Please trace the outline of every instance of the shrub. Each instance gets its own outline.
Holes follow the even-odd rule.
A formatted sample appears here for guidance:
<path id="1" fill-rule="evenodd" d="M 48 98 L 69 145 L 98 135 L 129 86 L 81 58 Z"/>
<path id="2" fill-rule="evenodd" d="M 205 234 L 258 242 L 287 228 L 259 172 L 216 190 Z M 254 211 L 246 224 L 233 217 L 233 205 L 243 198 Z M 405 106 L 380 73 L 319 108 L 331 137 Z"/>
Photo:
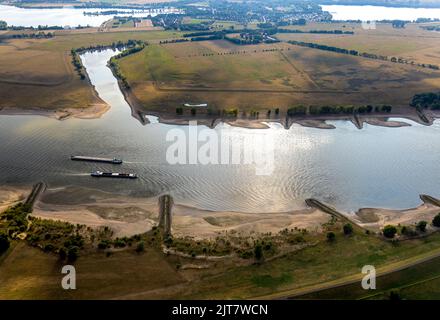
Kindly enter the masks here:
<path id="1" fill-rule="evenodd" d="M 102 250 L 103 250 L 109 247 L 109 242 L 107 240 L 103 240 L 98 244 L 98 248 Z"/>
<path id="2" fill-rule="evenodd" d="M 52 252 L 55 248 L 52 244 L 48 243 L 50 244 L 46 244 L 43 249 L 45 252 Z"/>
<path id="3" fill-rule="evenodd" d="M 9 249 L 10 245 L 10 242 L 6 234 L 2 233 L 0 235 L 0 254 L 4 253 L 5 252 Z"/>
<path id="4" fill-rule="evenodd" d="M 254 248 L 254 255 L 255 259 L 259 261 L 263 259 L 263 249 L 261 244 L 259 243 L 257 243 Z"/>
<path id="5" fill-rule="evenodd" d="M 343 231 L 345 235 L 349 235 L 353 233 L 353 228 L 351 224 L 348 223 L 343 226 Z"/>
<path id="6" fill-rule="evenodd" d="M 383 235 L 387 238 L 394 238 L 394 237 L 397 232 L 396 226 L 388 225 L 384 227 L 382 233 L 383 231 Z"/>
<path id="7" fill-rule="evenodd" d="M 410 237 L 415 236 L 417 235 L 416 231 L 412 228 L 408 226 L 403 226 L 401 230 L 401 234 L 406 235 L 404 236 L 408 236 Z"/>
<path id="8" fill-rule="evenodd" d="M 65 260 L 67 256 L 67 252 L 66 252 L 65 248 L 60 248 L 58 253 L 61 260 Z"/>
<path id="9" fill-rule="evenodd" d="M 68 248 L 67 255 L 68 260 L 73 262 L 74 260 L 75 262 L 78 257 L 78 253 L 79 249 L 77 246 L 72 246 Z"/>
<path id="10" fill-rule="evenodd" d="M 435 227 L 440 227 L 440 213 L 438 214 L 433 218 L 432 223 Z"/>
<path id="11" fill-rule="evenodd" d="M 336 236 L 334 232 L 328 232 L 326 236 L 328 241 L 331 242 L 333 242 L 335 240 Z"/>
<path id="12" fill-rule="evenodd" d="M 139 253 L 144 251 L 145 250 L 145 246 L 143 241 L 139 242 L 136 248 L 136 252 L 138 252 Z"/>
<path id="13" fill-rule="evenodd" d="M 425 221 L 421 221 L 417 223 L 416 228 L 418 231 L 422 232 L 426 232 L 426 230 L 427 222 Z"/>

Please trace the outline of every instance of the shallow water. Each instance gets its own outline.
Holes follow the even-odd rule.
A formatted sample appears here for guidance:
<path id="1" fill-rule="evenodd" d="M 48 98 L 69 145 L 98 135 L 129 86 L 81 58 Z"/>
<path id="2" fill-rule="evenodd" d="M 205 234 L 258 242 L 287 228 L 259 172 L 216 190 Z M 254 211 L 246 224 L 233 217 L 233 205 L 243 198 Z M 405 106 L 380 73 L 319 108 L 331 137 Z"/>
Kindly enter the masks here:
<path id="1" fill-rule="evenodd" d="M 268 176 L 256 176 L 255 165 L 169 165 L 166 159 L 166 150 L 172 144 L 165 139 L 167 131 L 176 128 L 188 130 L 187 126 L 182 127 L 155 123 L 143 126 L 131 116 L 131 111 L 106 63 L 115 52 L 108 50 L 102 52 L 86 53 L 81 57 L 92 82 L 100 96 L 111 105 L 111 110 L 100 119 L 92 120 L 72 119 L 60 121 L 38 116 L 0 116 L 0 184 L 27 184 L 42 180 L 47 182 L 51 188 L 72 185 L 87 187 L 123 194 L 146 197 L 168 192 L 174 195 L 176 202 L 205 209 L 256 212 L 280 212 L 304 207 L 304 199 L 314 197 L 348 211 L 353 211 L 360 207 L 379 207 L 406 208 L 418 205 L 420 192 L 440 197 L 440 138 L 440 122 L 436 121 L 433 126 L 429 127 L 410 122 L 414 126 L 401 128 L 386 128 L 367 125 L 361 131 L 354 127 L 352 123 L 344 121 L 331 121 L 337 128 L 333 130 L 314 129 L 294 125 L 289 131 L 273 123 L 270 129 L 246 129 L 221 125 L 212 130 L 234 137 L 232 148 L 239 148 L 243 140 L 250 136 L 271 136 L 275 142 L 274 150 L 275 166 L 273 173 Z M 141 177 L 135 181 L 90 178 L 89 173 L 97 169 L 135 172 Z M 73 154 L 124 158 L 125 162 L 121 167 L 104 164 L 73 162 L 68 158 Z M 256 144 L 251 147 L 257 149 L 260 145 Z"/>

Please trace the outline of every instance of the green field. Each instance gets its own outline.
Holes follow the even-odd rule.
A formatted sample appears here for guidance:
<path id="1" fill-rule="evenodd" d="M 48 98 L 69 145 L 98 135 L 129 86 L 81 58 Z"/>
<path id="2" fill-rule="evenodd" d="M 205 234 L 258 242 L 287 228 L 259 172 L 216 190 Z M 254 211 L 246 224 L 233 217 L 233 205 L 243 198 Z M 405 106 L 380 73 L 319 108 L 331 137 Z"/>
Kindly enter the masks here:
<path id="1" fill-rule="evenodd" d="M 170 32 L 109 32 L 101 33 L 94 30 L 68 31 L 57 31 L 55 37 L 50 39 L 23 39 L 5 40 L 0 43 L 0 97 L 0 109 L 7 108 L 27 110 L 32 109 L 53 110 L 62 110 L 66 108 L 81 109 L 102 102 L 96 95 L 93 89 L 86 80 L 81 80 L 74 70 L 71 61 L 70 49 L 75 48 L 102 45 L 108 45 L 120 41 L 125 42 L 130 39 L 134 39 L 154 42 L 159 40 L 177 37 L 178 33 Z"/>
<path id="2" fill-rule="evenodd" d="M 361 277 L 361 267 L 367 264 L 373 265 L 379 270 L 391 270 L 395 267 L 415 262 L 421 258 L 433 254 L 440 255 L 440 234 L 436 233 L 426 238 L 395 243 L 383 240 L 375 234 L 367 235 L 356 227 L 354 235 L 346 236 L 341 232 L 341 223 L 330 223 L 325 229 L 335 231 L 336 238 L 335 242 L 328 242 L 324 233 L 306 233 L 305 240 L 310 246 L 255 263 L 234 257 L 212 261 L 187 258 L 171 255 L 166 255 L 159 251 L 156 245 L 147 245 L 144 253 L 137 253 L 134 246 L 110 251 L 110 256 L 101 250 L 89 249 L 81 252 L 78 260 L 74 262 L 78 275 L 78 290 L 66 291 L 60 288 L 62 263 L 57 256 L 29 246 L 21 242 L 13 242 L 12 248 L 0 258 L 0 298 L 5 299 L 40 299 L 117 298 L 121 299 L 184 298 L 214 299 L 219 298 L 237 299 L 259 297 L 270 298 L 287 297 L 293 292 L 301 292 L 302 288 L 318 288 L 323 284 L 347 277 Z M 405 286 L 416 281 L 425 289 L 429 282 L 420 282 L 421 279 L 436 277 L 439 259 L 434 259 L 431 267 L 425 268 L 422 263 L 419 270 L 410 277 L 395 273 L 393 286 Z M 437 297 L 440 291 L 434 287 L 435 281 L 425 293 L 425 297 Z M 421 290 L 417 291 L 415 285 L 404 289 L 409 299 L 414 296 L 410 290 L 416 290 L 414 297 L 421 297 Z M 336 291 L 329 296 L 342 297 L 345 291 Z M 380 280 L 381 289 L 386 291 L 389 286 Z M 357 297 L 355 293 L 348 292 L 346 298 Z M 326 298 L 324 294 L 316 298 Z"/>
<path id="3" fill-rule="evenodd" d="M 174 113 L 176 107 L 186 103 L 208 103 L 212 109 L 225 109 L 236 108 L 247 111 L 256 109 L 260 111 L 277 108 L 283 110 L 299 104 L 312 105 L 347 105 L 388 104 L 398 108 L 407 108 L 412 97 L 416 92 L 437 91 L 440 87 L 440 73 L 436 71 L 405 65 L 295 46 L 285 43 L 238 46 L 224 40 L 152 45 L 137 54 L 123 58 L 119 62 L 122 71 L 130 84 L 133 93 L 145 110 Z M 331 35 L 319 35 L 320 39 Z"/>

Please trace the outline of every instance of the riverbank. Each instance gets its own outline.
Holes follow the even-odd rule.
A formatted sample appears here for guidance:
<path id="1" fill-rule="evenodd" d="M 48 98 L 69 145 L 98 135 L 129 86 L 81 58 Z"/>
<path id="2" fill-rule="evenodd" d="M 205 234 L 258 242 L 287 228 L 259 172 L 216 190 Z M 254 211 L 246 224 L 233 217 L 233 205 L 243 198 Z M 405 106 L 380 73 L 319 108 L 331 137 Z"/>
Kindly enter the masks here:
<path id="1" fill-rule="evenodd" d="M 379 113 L 344 115 L 317 115 L 295 116 L 279 115 L 267 116 L 248 117 L 241 115 L 235 117 L 207 116 L 206 114 L 184 115 L 177 115 L 166 111 L 162 112 L 152 111 L 145 110 L 145 106 L 135 95 L 131 89 L 127 89 L 118 78 L 119 87 L 127 103 L 131 109 L 132 116 L 145 125 L 149 123 L 147 115 L 154 116 L 158 118 L 159 123 L 173 125 L 188 125 L 190 121 L 197 121 L 198 125 L 203 125 L 212 128 L 221 123 L 226 123 L 233 126 L 249 129 L 267 129 L 271 127 L 267 123 L 280 123 L 285 129 L 289 129 L 293 124 L 298 124 L 305 127 L 309 127 L 321 129 L 335 129 L 335 126 L 326 122 L 340 120 L 352 122 L 358 129 L 362 129 L 365 124 L 384 127 L 397 128 L 411 126 L 411 124 L 403 121 L 388 120 L 392 118 L 406 119 L 424 125 L 432 125 L 436 119 L 440 118 L 440 112 L 431 110 L 425 110 L 421 116 L 414 108 L 406 107 L 402 107 L 396 108 L 396 111 L 389 113 Z M 116 74 L 112 69 L 114 76 Z"/>
<path id="2" fill-rule="evenodd" d="M 114 194 L 92 189 L 69 186 L 55 189 L 48 188 L 35 203 L 32 215 L 40 218 L 65 221 L 74 224 L 84 224 L 90 227 L 95 228 L 106 226 L 113 230 L 115 237 L 132 236 L 150 231 L 154 226 L 158 224 L 159 212 L 157 197 L 147 198 L 140 198 Z M 215 211 L 205 210 L 179 204 L 175 204 L 172 211 L 172 235 L 178 238 L 189 237 L 195 239 L 213 239 L 226 234 L 234 234 L 239 237 L 246 237 L 269 233 L 276 234 L 285 229 L 292 230 L 300 230 L 305 229 L 314 233 L 322 232 L 323 226 L 331 220 L 331 215 L 317 207 L 309 207 L 305 204 L 303 209 L 294 210 L 289 212 L 267 213 L 250 213 L 227 211 Z M 341 212 L 349 221 L 373 232 L 379 232 L 386 224 L 413 226 L 420 221 L 424 220 L 430 222 L 440 211 L 440 207 L 427 201 L 415 208 L 399 210 L 380 208 L 361 208 L 354 214 L 345 212 Z M 30 189 L 22 187 L 1 187 L 2 193 L 0 200 L 0 208 L 4 209 L 16 202 L 25 198 Z"/>
<path id="3" fill-rule="evenodd" d="M 161 113 L 157 112 L 148 112 L 131 92 L 121 87 L 127 102 L 130 105 L 133 117 L 137 119 L 144 124 L 148 124 L 147 115 L 152 115 L 158 118 L 159 123 L 173 125 L 188 125 L 190 121 L 195 121 L 200 125 L 204 125 L 212 129 L 220 123 L 226 123 L 233 126 L 249 129 L 267 129 L 271 127 L 267 123 L 278 123 L 288 130 L 294 124 L 298 124 L 304 127 L 308 127 L 320 129 L 335 129 L 336 127 L 332 124 L 327 123 L 327 121 L 349 121 L 359 129 L 363 128 L 365 124 L 376 126 L 392 128 L 409 127 L 410 123 L 403 120 L 408 120 L 423 125 L 431 126 L 436 119 L 440 118 L 440 113 L 433 111 L 424 111 L 426 119 L 422 119 L 415 110 L 410 109 L 405 112 L 394 112 L 389 114 L 349 115 L 321 115 L 299 116 L 281 116 L 250 118 L 246 117 L 239 117 L 235 118 L 227 117 L 208 117 L 204 115 L 184 116 L 173 115 L 165 112 Z M 403 121 L 389 120 L 397 117 Z"/>
<path id="4" fill-rule="evenodd" d="M 65 120 L 70 118 L 87 119 L 97 119 L 102 117 L 110 108 L 109 104 L 103 103 L 96 103 L 89 107 L 85 108 L 66 108 L 54 110 L 36 109 L 6 108 L 0 109 L 0 115 L 9 115 L 13 116 L 20 115 L 32 115 L 43 116 L 51 118 L 58 120 Z"/>
<path id="5" fill-rule="evenodd" d="M 159 208 L 157 198 L 137 198 L 112 194 L 97 190 L 74 187 L 64 187 L 66 188 L 48 189 L 35 204 L 32 215 L 40 218 L 65 221 L 74 224 L 84 224 L 94 228 L 106 226 L 112 229 L 116 237 L 130 236 L 147 232 L 157 225 Z M 329 220 L 329 216 L 321 211 L 313 208 L 277 213 L 246 213 L 226 211 L 217 212 L 176 204 L 173 208 L 172 234 L 177 237 L 192 237 L 198 239 L 213 239 L 221 234 L 230 232 L 243 236 L 261 233 L 277 233 L 286 228 L 291 229 L 305 229 L 318 232 L 321 230 L 321 226 Z"/>

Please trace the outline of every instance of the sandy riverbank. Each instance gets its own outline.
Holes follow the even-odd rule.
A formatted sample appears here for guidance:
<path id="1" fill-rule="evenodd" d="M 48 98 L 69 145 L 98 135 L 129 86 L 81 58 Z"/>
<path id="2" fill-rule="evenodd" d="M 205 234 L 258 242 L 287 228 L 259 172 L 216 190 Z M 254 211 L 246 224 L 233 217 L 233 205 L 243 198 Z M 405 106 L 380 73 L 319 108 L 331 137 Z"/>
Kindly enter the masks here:
<path id="1" fill-rule="evenodd" d="M 371 230 L 378 231 L 382 229 L 386 225 L 390 225 L 415 226 L 418 222 L 423 221 L 429 222 L 427 228 L 431 228 L 430 224 L 433 218 L 440 213 L 440 207 L 428 203 L 424 203 L 415 208 L 399 210 L 376 208 L 365 208 L 358 210 L 355 217 L 360 225 Z"/>
<path id="2" fill-rule="evenodd" d="M 158 221 L 158 209 L 157 198 L 136 198 L 111 194 L 96 190 L 73 187 L 65 187 L 67 188 L 47 189 L 34 206 L 33 216 L 42 218 L 65 221 L 76 224 L 83 224 L 93 227 L 109 226 L 113 231 L 116 237 L 129 236 L 149 231 Z M 327 222 L 330 217 L 326 214 L 316 209 L 307 209 L 290 212 L 273 214 L 263 213 L 213 212 L 176 204 L 173 208 L 173 216 L 172 231 L 175 236 L 189 236 L 200 239 L 213 238 L 224 232 L 235 232 L 243 235 L 255 233 L 271 232 L 275 233 L 285 228 L 303 228 L 319 232 L 323 223 Z"/>
<path id="3" fill-rule="evenodd" d="M 41 218 L 65 221 L 75 224 L 83 224 L 93 227 L 109 226 L 113 231 L 115 237 L 129 236 L 149 231 L 154 226 L 158 224 L 158 210 L 157 197 L 149 198 L 141 198 L 112 194 L 97 190 L 70 186 L 54 189 L 48 188 L 35 204 L 33 215 Z M 306 208 L 289 212 L 271 213 L 248 213 L 225 211 L 214 212 L 177 204 L 173 208 L 172 233 L 178 237 L 190 236 L 196 239 L 214 238 L 226 232 L 244 236 L 254 234 L 271 232 L 276 233 L 284 229 L 302 228 L 316 232 L 321 231 L 322 225 L 329 221 L 330 215 L 315 208 Z M 385 224 L 402 225 L 413 225 L 422 220 L 430 222 L 434 216 L 440 212 L 440 208 L 430 203 L 424 203 L 416 208 L 400 210 L 377 208 L 361 208 L 356 214 L 345 214 L 348 218 L 362 226 L 374 231 L 379 231 Z M 23 199 L 30 192 L 30 188 L 1 187 L 0 208 L 4 209 L 15 202 Z"/>
<path id="4" fill-rule="evenodd" d="M 109 104 L 103 103 L 96 103 L 89 107 L 85 108 L 65 108 L 57 110 L 33 109 L 29 109 L 7 108 L 0 109 L 0 115 L 32 115 L 43 116 L 51 118 L 58 120 L 65 120 L 70 118 L 87 119 L 96 119 L 102 117 L 110 108 Z"/>
<path id="5" fill-rule="evenodd" d="M 3 211 L 9 207 L 20 201 L 24 200 L 30 192 L 32 188 L 33 187 L 17 187 L 3 186 L 1 187 L 0 188 L 0 211 Z"/>

